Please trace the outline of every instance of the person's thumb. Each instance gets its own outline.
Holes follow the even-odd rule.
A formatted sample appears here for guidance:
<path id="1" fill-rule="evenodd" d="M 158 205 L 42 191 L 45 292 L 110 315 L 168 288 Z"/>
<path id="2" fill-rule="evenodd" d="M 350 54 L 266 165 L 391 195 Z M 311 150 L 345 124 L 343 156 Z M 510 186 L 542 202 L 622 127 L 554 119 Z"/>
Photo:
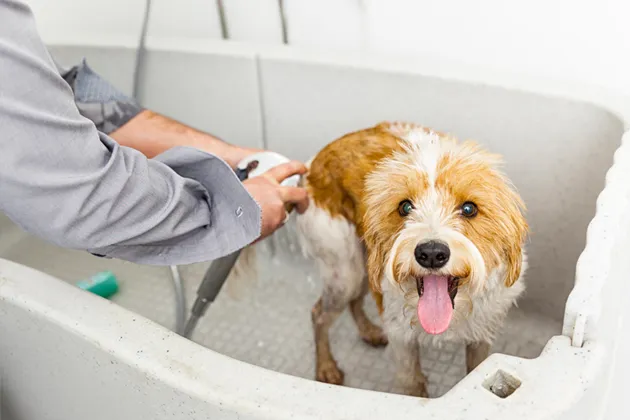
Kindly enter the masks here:
<path id="1" fill-rule="evenodd" d="M 307 169 L 303 163 L 296 161 L 292 161 L 274 167 L 270 169 L 265 174 L 270 177 L 276 181 L 280 183 L 290 176 L 296 175 L 300 175 L 305 173 Z"/>

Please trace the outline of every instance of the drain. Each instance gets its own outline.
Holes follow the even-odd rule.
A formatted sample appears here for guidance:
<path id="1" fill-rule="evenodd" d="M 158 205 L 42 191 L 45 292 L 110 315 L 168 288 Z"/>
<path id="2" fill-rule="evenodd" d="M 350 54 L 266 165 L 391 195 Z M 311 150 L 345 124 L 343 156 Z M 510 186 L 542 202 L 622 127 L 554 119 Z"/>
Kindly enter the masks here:
<path id="1" fill-rule="evenodd" d="M 506 398 L 514 393 L 521 385 L 521 381 L 515 377 L 502 370 L 499 370 L 483 382 L 483 386 L 491 392 L 501 398 Z"/>

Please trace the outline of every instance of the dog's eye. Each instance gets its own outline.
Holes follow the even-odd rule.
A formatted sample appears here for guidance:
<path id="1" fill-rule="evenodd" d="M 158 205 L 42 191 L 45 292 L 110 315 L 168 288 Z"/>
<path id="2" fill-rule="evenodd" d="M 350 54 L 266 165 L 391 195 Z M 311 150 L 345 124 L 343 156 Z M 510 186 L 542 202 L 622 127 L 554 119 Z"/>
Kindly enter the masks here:
<path id="1" fill-rule="evenodd" d="M 409 200 L 403 200 L 399 205 L 398 209 L 399 213 L 401 216 L 405 216 L 409 215 L 414 208 L 412 204 Z"/>
<path id="2" fill-rule="evenodd" d="M 466 217 L 471 218 L 477 215 L 478 210 L 476 205 L 474 203 L 470 202 L 466 202 L 461 206 L 462 215 Z"/>

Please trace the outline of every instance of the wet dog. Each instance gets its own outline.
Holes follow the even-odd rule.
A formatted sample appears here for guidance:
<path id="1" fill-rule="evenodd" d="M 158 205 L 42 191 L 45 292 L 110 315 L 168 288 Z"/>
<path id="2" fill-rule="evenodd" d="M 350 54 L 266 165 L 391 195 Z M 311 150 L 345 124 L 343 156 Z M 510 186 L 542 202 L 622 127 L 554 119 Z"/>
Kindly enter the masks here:
<path id="1" fill-rule="evenodd" d="M 302 181 L 310 196 L 310 208 L 296 219 L 299 242 L 306 256 L 316 262 L 323 284 L 323 293 L 311 311 L 316 349 L 316 380 L 340 385 L 345 377 L 333 357 L 329 342 L 329 329 L 344 309 L 349 307 L 362 339 L 373 346 L 391 345 L 400 384 L 409 395 L 427 397 L 426 380 L 421 369 L 420 345 L 427 342 L 437 345 L 445 341 L 465 342 L 467 368 L 469 372 L 487 357 L 493 339 L 502 326 L 509 309 L 524 290 L 523 274 L 526 268 L 524 245 L 528 229 L 522 200 L 500 168 L 501 158 L 471 141 L 461 141 L 418 125 L 401 123 L 385 123 L 345 135 L 326 146 L 308 163 L 309 171 Z M 385 330 L 372 323 L 363 311 L 363 299 L 370 290 L 375 298 Z"/>

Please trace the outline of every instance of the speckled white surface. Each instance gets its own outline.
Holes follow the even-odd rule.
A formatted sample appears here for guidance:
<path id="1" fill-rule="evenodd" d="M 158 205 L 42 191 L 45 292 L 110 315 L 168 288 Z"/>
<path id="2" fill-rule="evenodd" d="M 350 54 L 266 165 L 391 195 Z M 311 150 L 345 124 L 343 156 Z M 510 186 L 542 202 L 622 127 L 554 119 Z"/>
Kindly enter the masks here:
<path id="1" fill-rule="evenodd" d="M 526 419 L 584 420 L 603 419 L 602 403 L 625 383 L 628 372 L 616 368 L 623 357 L 618 344 L 630 335 L 621 329 L 630 309 L 624 302 L 630 261 L 624 255 L 630 244 L 626 215 L 630 213 L 629 140 L 619 149 L 605 189 L 594 206 L 630 112 L 630 100 L 594 88 L 498 73 L 436 60 L 418 60 L 414 65 L 390 66 L 390 60 L 323 59 L 284 50 L 255 52 L 257 77 L 262 93 L 263 130 L 269 146 L 292 157 L 319 147 L 341 133 L 386 118 L 408 118 L 467 137 L 474 137 L 507 157 L 507 170 L 528 203 L 533 231 L 530 247 L 529 291 L 521 303 L 522 310 L 514 311 L 494 350 L 524 357 L 496 353 L 441 398 L 424 400 L 355 388 L 393 390 L 386 350 L 375 350 L 362 345 L 346 315 L 332 331 L 333 347 L 340 364 L 346 370 L 348 387 L 334 387 L 299 378 L 312 378 L 312 351 L 309 312 L 320 285 L 302 260 L 288 266 L 286 255 L 275 261 L 262 258 L 264 274 L 251 292 L 239 302 L 222 295 L 200 324 L 194 338 L 202 347 L 169 333 L 137 313 L 170 328 L 174 318 L 173 294 L 167 268 L 143 267 L 94 257 L 80 252 L 63 251 L 24 235 L 10 224 L 0 220 L 0 255 L 72 282 L 106 268 L 117 273 L 122 287 L 112 304 L 34 272 L 0 261 L 0 364 L 4 394 L 13 412 L 2 419 L 107 420 L 111 418 L 271 419 L 364 419 L 373 418 Z M 462 350 L 424 351 L 433 396 L 441 395 L 463 375 Z M 558 333 L 567 294 L 572 290 L 576 259 L 584 247 L 586 227 L 597 207 L 597 215 L 589 228 L 589 244 L 577 270 L 582 280 L 568 307 L 565 335 L 552 338 L 539 358 L 533 359 L 549 336 Z M 511 397 L 500 400 L 482 385 L 500 369 L 523 383 Z M 190 302 L 206 265 L 181 267 Z M 570 345 L 575 316 L 584 316 L 587 333 L 583 348 Z M 225 47 L 214 50 L 210 45 L 189 54 L 225 55 Z M 146 71 L 157 72 L 166 67 L 156 60 Z M 182 116 L 194 100 L 178 102 Z M 613 408 L 606 420 L 621 418 Z M 208 99 L 204 90 L 189 92 Z M 514 92 L 490 85 L 518 88 Z M 612 404 L 620 413 L 626 405 Z M 579 104 L 563 98 L 584 99 Z"/>
<path id="2" fill-rule="evenodd" d="M 0 258 L 0 375 L 3 381 L 1 415 L 4 420 L 38 419 L 45 420 L 109 420 L 113 418 L 146 418 L 164 420 L 187 418 L 192 420 L 223 419 L 255 420 L 328 419 L 360 420 L 390 418 L 447 418 L 455 420 L 519 418 L 569 420 L 594 420 L 605 388 L 606 372 L 612 364 L 606 349 L 596 343 L 588 343 L 582 348 L 572 348 L 568 337 L 556 336 L 550 340 L 538 359 L 526 359 L 494 354 L 442 398 L 427 400 L 348 387 L 333 386 L 282 374 L 231 358 L 193 343 L 148 320 L 115 304 L 84 292 L 59 280 L 15 263 Z M 508 399 L 502 400 L 487 389 L 487 380 L 499 371 L 518 379 L 522 385 Z"/>
<path id="3" fill-rule="evenodd" d="M 295 247 L 286 231 L 278 237 L 281 251 L 275 258 L 270 258 L 265 247 L 259 258 L 261 278 L 256 281 L 253 289 L 235 299 L 223 291 L 200 322 L 192 339 L 200 344 L 236 359 L 276 371 L 308 379 L 314 378 L 314 350 L 310 317 L 310 308 L 319 296 L 321 286 L 313 267 L 298 254 L 291 254 L 290 250 Z M 101 259 L 82 252 L 63 250 L 20 232 L 5 221 L 0 224 L 3 232 L 11 232 L 14 239 L 8 247 L 0 248 L 0 256 L 32 267 L 72 283 L 101 270 L 112 270 L 120 281 L 120 292 L 112 297 L 112 301 L 168 328 L 174 328 L 175 306 L 173 287 L 167 268 L 141 266 L 119 261 Z M 365 344 L 358 336 L 354 323 L 346 311 L 331 331 L 332 349 L 346 375 L 346 386 L 389 392 L 398 392 L 394 382 L 394 372 L 387 349 L 375 349 Z M 511 312 L 509 321 L 492 351 L 528 358 L 536 358 L 551 336 L 560 334 L 561 324 L 558 320 L 530 311 L 516 309 Z M 422 355 L 423 368 L 430 381 L 429 391 L 432 396 L 441 396 L 464 376 L 465 370 L 463 347 L 449 346 L 441 349 L 427 348 Z M 205 271 L 207 263 L 180 267 L 186 290 L 188 306 L 192 305 L 196 289 Z M 379 322 L 373 300 L 368 297 L 366 307 L 372 319 Z"/>

